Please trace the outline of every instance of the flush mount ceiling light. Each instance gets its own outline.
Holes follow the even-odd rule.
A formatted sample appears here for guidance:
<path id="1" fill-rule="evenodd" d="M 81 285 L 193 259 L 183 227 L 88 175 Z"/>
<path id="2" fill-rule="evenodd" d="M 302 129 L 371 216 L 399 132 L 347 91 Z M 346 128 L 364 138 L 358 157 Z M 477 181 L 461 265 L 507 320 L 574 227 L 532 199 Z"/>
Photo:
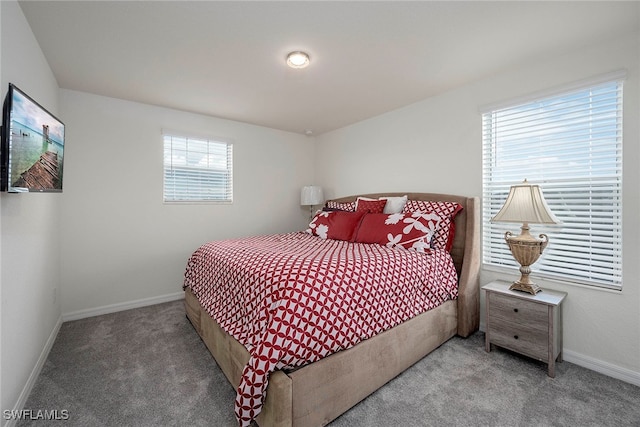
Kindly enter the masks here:
<path id="1" fill-rule="evenodd" d="M 288 54 L 286 62 L 289 67 L 298 69 L 307 67 L 309 65 L 310 61 L 309 55 L 307 53 L 300 51 L 295 51 Z"/>

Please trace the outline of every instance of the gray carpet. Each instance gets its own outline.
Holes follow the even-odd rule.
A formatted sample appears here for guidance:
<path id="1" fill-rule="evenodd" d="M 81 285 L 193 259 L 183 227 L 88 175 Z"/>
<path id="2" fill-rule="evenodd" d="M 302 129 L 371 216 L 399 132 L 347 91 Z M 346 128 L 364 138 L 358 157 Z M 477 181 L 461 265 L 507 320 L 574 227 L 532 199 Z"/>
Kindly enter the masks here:
<path id="1" fill-rule="evenodd" d="M 68 410 L 68 421 L 21 421 L 17 425 L 122 426 L 235 426 L 233 407 L 235 393 L 184 315 L 182 301 L 158 305 L 64 323 L 25 407 L 32 410 Z M 454 338 L 333 422 L 330 427 L 358 426 L 640 426 L 640 388 L 599 374 L 567 362 L 557 364 L 555 380 L 546 376 L 546 365 L 500 349 L 484 352 L 484 334 L 479 332 L 467 339 Z"/>

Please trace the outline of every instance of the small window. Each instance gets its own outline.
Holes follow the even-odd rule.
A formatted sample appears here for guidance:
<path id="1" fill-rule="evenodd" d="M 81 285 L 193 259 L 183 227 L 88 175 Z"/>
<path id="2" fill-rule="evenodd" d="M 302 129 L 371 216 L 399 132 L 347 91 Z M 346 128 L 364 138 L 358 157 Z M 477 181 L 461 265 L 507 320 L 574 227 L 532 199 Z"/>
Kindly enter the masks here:
<path id="1" fill-rule="evenodd" d="M 225 141 L 209 139 L 188 137 L 163 133 L 164 149 L 164 202 L 232 202 L 233 196 L 232 173 L 232 144 Z"/>
<path id="2" fill-rule="evenodd" d="M 550 209 L 562 222 L 561 226 L 552 227 L 532 226 L 532 234 L 547 233 L 551 242 L 540 259 L 531 268 L 539 276 L 621 290 L 622 277 L 622 79 L 593 84 L 516 105 L 492 109 L 483 113 L 483 263 L 488 266 L 517 268 L 504 240 L 505 230 L 516 231 L 490 221 L 504 203 L 511 185 L 518 184 L 526 178 L 529 182 L 540 185 Z"/>

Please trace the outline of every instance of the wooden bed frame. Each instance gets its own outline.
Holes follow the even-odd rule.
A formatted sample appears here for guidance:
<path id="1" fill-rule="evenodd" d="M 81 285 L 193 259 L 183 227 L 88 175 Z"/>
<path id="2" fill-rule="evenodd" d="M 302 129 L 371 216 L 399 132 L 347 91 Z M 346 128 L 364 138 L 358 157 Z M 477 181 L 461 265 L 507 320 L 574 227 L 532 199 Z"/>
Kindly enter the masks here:
<path id="1" fill-rule="evenodd" d="M 381 193 L 360 195 L 364 197 L 397 196 L 408 195 L 411 200 L 444 201 L 458 202 L 464 208 L 455 218 L 456 234 L 451 252 L 459 277 L 459 298 L 422 314 L 353 347 L 292 371 L 276 371 L 270 374 L 266 397 L 263 408 L 256 421 L 260 427 L 319 426 L 326 425 L 455 335 L 467 337 L 479 328 L 480 217 L 478 199 L 452 195 L 425 193 Z M 221 329 L 200 304 L 190 290 L 185 291 L 185 306 L 187 316 L 232 385 L 237 388 L 244 367 L 249 359 L 249 354 L 245 347 Z M 338 202 L 354 201 L 358 196 L 333 199 Z"/>

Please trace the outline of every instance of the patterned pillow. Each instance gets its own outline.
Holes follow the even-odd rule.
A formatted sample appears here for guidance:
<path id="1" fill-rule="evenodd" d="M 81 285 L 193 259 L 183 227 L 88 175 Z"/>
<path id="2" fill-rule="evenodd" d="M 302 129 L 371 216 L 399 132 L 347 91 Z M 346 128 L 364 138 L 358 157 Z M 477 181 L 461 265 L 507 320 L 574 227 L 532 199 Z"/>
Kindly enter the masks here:
<path id="1" fill-rule="evenodd" d="M 358 197 L 356 201 L 356 212 L 379 213 L 383 213 L 384 208 L 388 200 L 383 200 L 373 199 Z"/>
<path id="2" fill-rule="evenodd" d="M 436 249 L 442 249 L 450 251 L 453 243 L 455 232 L 455 227 L 454 218 L 463 208 L 460 204 L 453 202 L 438 202 L 428 201 L 408 200 L 403 211 L 405 213 L 417 212 L 428 213 L 434 213 L 440 217 L 439 227 L 436 231 L 432 243 L 432 247 Z"/>
<path id="3" fill-rule="evenodd" d="M 418 212 L 408 214 L 399 213 L 391 214 L 366 214 L 363 218 L 355 238 L 355 242 L 362 243 L 375 243 L 389 247 L 400 247 L 415 250 L 419 252 L 424 252 L 426 248 L 430 248 L 431 241 L 436 230 L 440 219 L 438 215 L 434 214 L 425 214 Z"/>
<path id="4" fill-rule="evenodd" d="M 353 212 L 356 210 L 356 202 L 345 202 L 327 201 L 325 207 L 331 210 L 339 210 Z"/>
<path id="5" fill-rule="evenodd" d="M 353 242 L 358 227 L 365 213 L 361 212 L 331 211 L 318 211 L 310 223 L 306 232 L 324 239 L 342 240 L 346 241 Z"/>

